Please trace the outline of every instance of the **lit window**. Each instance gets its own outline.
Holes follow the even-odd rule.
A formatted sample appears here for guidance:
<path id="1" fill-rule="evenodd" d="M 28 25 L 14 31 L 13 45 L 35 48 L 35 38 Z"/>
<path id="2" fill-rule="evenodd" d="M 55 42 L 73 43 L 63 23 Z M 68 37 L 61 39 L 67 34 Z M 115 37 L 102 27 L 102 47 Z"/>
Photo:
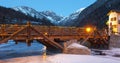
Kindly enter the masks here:
<path id="1" fill-rule="evenodd" d="M 111 21 L 113 21 L 113 18 L 111 18 Z"/>
<path id="2" fill-rule="evenodd" d="M 114 17 L 113 20 L 116 21 L 116 17 Z"/>

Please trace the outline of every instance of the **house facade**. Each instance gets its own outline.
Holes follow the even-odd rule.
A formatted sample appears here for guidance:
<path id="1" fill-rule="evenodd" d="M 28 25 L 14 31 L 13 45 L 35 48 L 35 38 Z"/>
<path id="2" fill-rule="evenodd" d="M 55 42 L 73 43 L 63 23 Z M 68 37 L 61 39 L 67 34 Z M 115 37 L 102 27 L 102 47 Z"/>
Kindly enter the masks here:
<path id="1" fill-rule="evenodd" d="M 114 33 L 116 35 L 120 35 L 120 11 L 112 10 L 108 13 L 109 18 L 108 21 L 109 34 L 110 35 Z"/>

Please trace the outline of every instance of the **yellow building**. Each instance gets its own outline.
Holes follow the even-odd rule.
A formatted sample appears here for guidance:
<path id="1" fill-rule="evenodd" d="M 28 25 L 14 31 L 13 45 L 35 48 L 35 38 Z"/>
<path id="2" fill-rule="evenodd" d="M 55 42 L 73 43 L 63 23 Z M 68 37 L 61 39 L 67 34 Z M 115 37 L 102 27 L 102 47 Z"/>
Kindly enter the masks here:
<path id="1" fill-rule="evenodd" d="M 117 35 L 119 35 L 120 33 L 120 11 L 112 10 L 108 13 L 109 18 L 108 22 L 109 34 L 110 36 L 112 32 L 113 33 Z"/>

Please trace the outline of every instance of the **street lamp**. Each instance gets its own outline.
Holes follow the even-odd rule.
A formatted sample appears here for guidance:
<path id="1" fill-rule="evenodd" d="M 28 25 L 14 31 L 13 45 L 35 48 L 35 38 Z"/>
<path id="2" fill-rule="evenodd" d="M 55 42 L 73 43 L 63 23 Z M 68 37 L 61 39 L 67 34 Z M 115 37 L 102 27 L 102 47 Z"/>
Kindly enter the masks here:
<path id="1" fill-rule="evenodd" d="M 92 31 L 91 27 L 87 27 L 86 29 L 86 33 L 87 31 L 88 33 Z"/>

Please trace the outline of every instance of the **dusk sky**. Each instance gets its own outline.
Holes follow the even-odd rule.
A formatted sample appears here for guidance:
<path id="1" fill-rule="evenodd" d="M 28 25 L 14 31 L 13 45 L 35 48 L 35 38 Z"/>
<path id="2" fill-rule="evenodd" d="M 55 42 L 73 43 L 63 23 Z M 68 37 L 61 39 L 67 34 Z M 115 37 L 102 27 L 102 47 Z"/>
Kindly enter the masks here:
<path id="1" fill-rule="evenodd" d="M 27 6 L 32 8 L 38 11 L 43 11 L 48 10 L 53 11 L 58 14 L 60 15 L 67 16 L 72 13 L 76 11 L 81 8 L 84 8 L 90 5 L 96 1 L 97 0 L 0 0 L 0 6 L 10 7 L 23 6 Z"/>

